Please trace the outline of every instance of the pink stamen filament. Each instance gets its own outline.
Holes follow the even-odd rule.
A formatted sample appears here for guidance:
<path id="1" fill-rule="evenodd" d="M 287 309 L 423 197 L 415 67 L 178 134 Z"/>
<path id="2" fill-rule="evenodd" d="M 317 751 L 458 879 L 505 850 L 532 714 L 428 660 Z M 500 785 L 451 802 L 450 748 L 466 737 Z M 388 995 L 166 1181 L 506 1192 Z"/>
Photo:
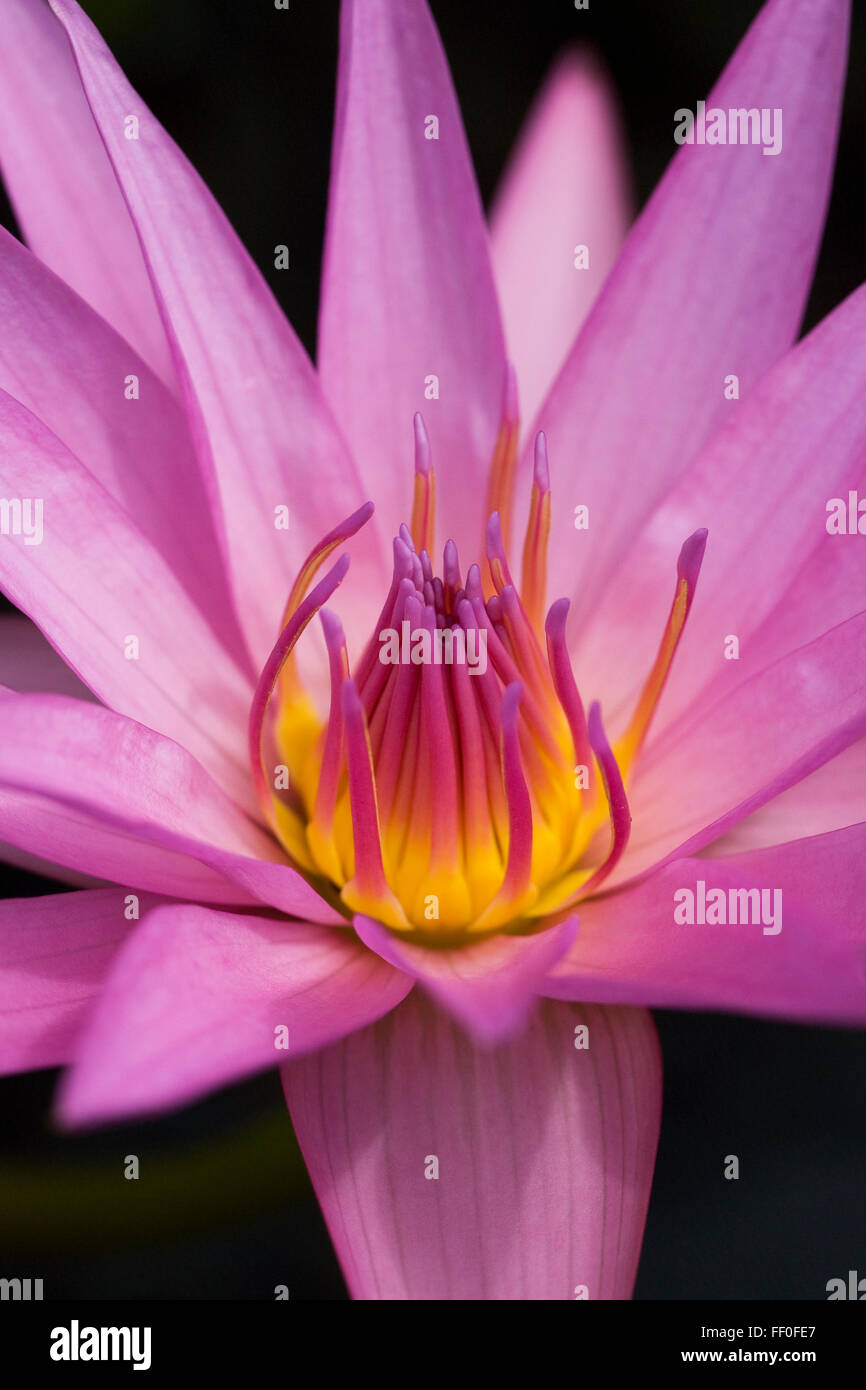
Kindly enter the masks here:
<path id="1" fill-rule="evenodd" d="M 342 707 L 346 738 L 354 852 L 354 875 L 343 891 L 344 899 L 350 904 L 355 891 L 366 901 L 376 902 L 381 920 L 394 927 L 405 928 L 409 926 L 402 909 L 387 884 L 382 859 L 380 830 L 372 763 L 363 708 L 355 683 L 350 677 L 342 685 Z"/>

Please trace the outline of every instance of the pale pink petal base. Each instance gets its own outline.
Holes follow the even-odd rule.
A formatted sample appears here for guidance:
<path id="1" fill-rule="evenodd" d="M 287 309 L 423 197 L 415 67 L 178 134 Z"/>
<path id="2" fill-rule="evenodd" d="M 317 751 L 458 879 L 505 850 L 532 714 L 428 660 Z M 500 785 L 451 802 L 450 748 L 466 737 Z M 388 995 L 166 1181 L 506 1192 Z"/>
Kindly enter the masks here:
<path id="1" fill-rule="evenodd" d="M 416 989 L 402 1005 L 379 1023 L 324 1051 L 283 1067 L 283 1082 L 294 1127 L 353 1298 L 363 1300 L 521 1300 L 628 1299 L 632 1293 L 648 1200 L 660 1118 L 661 1063 L 654 1025 L 646 1011 L 544 1004 L 520 1039 L 493 1049 L 476 1047 L 461 1027 Z M 580 1025 L 588 1027 L 588 1049 L 574 1046 Z"/>

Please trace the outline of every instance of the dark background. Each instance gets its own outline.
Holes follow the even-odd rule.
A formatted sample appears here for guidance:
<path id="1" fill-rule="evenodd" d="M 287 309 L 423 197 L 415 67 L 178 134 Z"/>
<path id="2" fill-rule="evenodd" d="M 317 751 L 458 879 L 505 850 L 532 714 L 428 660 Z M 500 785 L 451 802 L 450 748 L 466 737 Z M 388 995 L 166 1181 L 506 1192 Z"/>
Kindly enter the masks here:
<path id="1" fill-rule="evenodd" d="M 288 1284 L 293 1299 L 341 1299 L 346 1291 L 294 1143 L 275 1072 L 227 1090 L 197 1106 L 152 1122 L 70 1139 L 53 1136 L 47 1119 L 56 1074 L 45 1072 L 0 1081 L 0 1274 L 44 1277 L 46 1298 L 270 1299 L 276 1284 Z M 643 1299 L 824 1298 L 826 1281 L 856 1268 L 866 1277 L 866 1065 L 866 1035 L 719 1016 L 659 1013 L 657 1017 L 667 1067 L 660 1153 L 636 1295 Z M 337 0 L 292 0 L 289 13 L 266 0 L 84 0 L 130 78 L 203 175 L 267 276 L 304 342 L 314 352 L 318 276 L 325 211 L 337 37 Z M 434 0 L 433 7 L 452 66 L 483 196 L 488 201 L 532 94 L 563 43 L 590 38 L 608 65 L 620 96 L 640 208 L 672 155 L 671 113 L 705 95 L 759 7 L 757 0 L 592 0 L 589 12 L 576 12 L 570 1 Z M 866 278 L 862 217 L 863 148 L 866 143 L 866 7 L 857 3 L 835 190 L 806 325 L 811 326 Z M 59 885 L 8 869 L 5 892 L 13 896 L 56 890 Z M 291 246 L 291 272 L 273 271 L 273 245 Z M 139 1182 L 123 1180 L 124 1157 L 134 1152 L 142 1162 Z M 726 1154 L 740 1157 L 740 1181 L 722 1178 Z M 0 219 L 14 226 L 0 192 Z"/>

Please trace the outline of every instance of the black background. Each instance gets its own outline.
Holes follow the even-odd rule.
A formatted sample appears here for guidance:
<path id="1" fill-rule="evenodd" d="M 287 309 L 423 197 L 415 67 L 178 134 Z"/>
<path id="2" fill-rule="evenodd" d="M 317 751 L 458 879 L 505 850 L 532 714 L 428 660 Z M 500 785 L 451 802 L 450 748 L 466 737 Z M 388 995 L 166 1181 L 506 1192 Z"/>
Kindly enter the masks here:
<path id="1" fill-rule="evenodd" d="M 46 1297 L 271 1299 L 275 1284 L 288 1284 L 293 1299 L 344 1299 L 344 1285 L 292 1139 L 276 1075 L 265 1075 L 161 1120 L 67 1140 L 53 1135 L 47 1118 L 56 1074 L 41 1072 L 0 1082 L 0 1274 L 44 1277 Z M 636 1294 L 642 1299 L 824 1298 L 826 1281 L 856 1268 L 866 1277 L 866 1133 L 866 1037 L 862 1034 L 719 1016 L 659 1013 L 666 1072 L 661 1148 Z M 88 0 L 85 4 L 137 88 L 200 171 L 261 266 L 307 347 L 314 353 L 318 277 L 325 212 L 339 9 L 335 0 L 292 0 L 288 13 L 263 0 Z M 562 44 L 588 38 L 603 56 L 620 95 L 639 208 L 672 155 L 672 112 L 705 95 L 759 7 L 755 0 L 591 0 L 589 12 L 576 12 L 569 1 L 438 0 L 432 4 L 452 67 L 483 197 L 488 201 L 533 92 Z M 866 143 L 866 7 L 857 3 L 835 191 L 806 322 L 809 327 L 866 278 L 862 217 L 863 148 Z M 58 885 L 9 869 L 5 889 L 12 896 L 57 890 Z M 123 1159 L 134 1152 L 142 1163 L 139 1183 L 122 1180 Z M 273 271 L 273 245 L 291 247 L 291 272 Z M 740 1156 L 740 1180 L 722 1178 L 726 1154 Z M 15 226 L 1 201 L 2 220 Z"/>

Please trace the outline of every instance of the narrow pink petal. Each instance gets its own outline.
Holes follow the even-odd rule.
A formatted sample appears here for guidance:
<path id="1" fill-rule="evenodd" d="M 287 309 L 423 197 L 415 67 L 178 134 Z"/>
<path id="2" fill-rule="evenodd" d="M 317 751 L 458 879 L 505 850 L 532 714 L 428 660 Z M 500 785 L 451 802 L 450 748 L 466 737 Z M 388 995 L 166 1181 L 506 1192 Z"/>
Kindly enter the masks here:
<path id="1" fill-rule="evenodd" d="M 0 547 L 0 587 L 38 626 L 71 667 L 107 705 L 184 744 L 239 803 L 254 806 L 243 737 L 252 689 L 163 559 L 138 528 L 137 523 L 43 424 L 0 390 L 0 445 L 4 496 L 41 504 L 42 535 L 36 544 L 24 534 L 5 536 Z"/>
<path id="2" fill-rule="evenodd" d="M 71 1061 L 82 1023 L 96 996 L 116 951 L 135 923 L 127 917 L 126 895 L 115 887 L 23 899 L 8 899 L 0 903 L 0 1072 L 7 1073 L 61 1065 Z M 138 903 L 141 916 L 162 900 L 141 895 Z"/>
<path id="3" fill-rule="evenodd" d="M 492 256 L 510 359 L 516 367 L 523 418 L 531 422 L 585 319 L 625 239 L 631 217 L 629 180 L 617 109 L 606 75 L 591 53 L 569 49 L 553 66 L 528 116 L 504 174 L 490 216 Z M 582 245 L 589 249 L 589 269 L 575 269 L 575 250 Z"/>
<path id="4" fill-rule="evenodd" d="M 460 549 L 474 554 L 482 528 L 486 477 L 497 434 L 505 366 L 504 349 L 482 210 L 451 78 L 435 26 L 424 0 L 343 0 L 340 61 L 320 324 L 319 366 L 324 389 L 349 440 L 388 534 L 395 534 L 411 503 L 414 413 L 422 409 L 430 439 L 441 523 Z M 432 392 L 431 377 L 438 378 L 438 399 Z"/>
<path id="5" fill-rule="evenodd" d="M 104 1122 L 181 1105 L 239 1078 L 326 1045 L 383 1016 L 404 998 L 412 982 L 359 946 L 350 931 L 210 910 L 190 904 L 159 908 L 142 922 L 115 962 L 76 1051 L 75 1064 L 62 1086 L 57 1111 L 65 1127 Z"/>
<path id="6" fill-rule="evenodd" d="M 123 885 L 131 891 L 149 891 L 168 896 L 223 905 L 251 907 L 262 900 L 195 855 L 208 854 L 215 864 L 218 852 L 191 837 L 181 840 L 159 826 L 142 828 L 96 806 L 92 808 L 56 796 L 10 786 L 0 769 L 0 859 L 76 886 L 93 886 L 107 882 Z"/>
<path id="7" fill-rule="evenodd" d="M 330 922 L 342 920 L 285 861 L 281 849 L 220 791 L 201 766 L 181 746 L 107 710 L 63 697 L 5 694 L 0 703 L 3 736 L 0 749 L 0 835 L 44 857 L 68 861 L 70 852 L 79 855 L 73 865 L 99 876 L 175 895 L 193 892 L 206 900 L 248 902 L 248 894 L 301 918 Z M 202 885 L 200 872 L 189 883 L 190 860 L 214 871 Z M 92 842 L 81 832 L 95 822 L 97 830 Z"/>
<path id="8" fill-rule="evenodd" d="M 822 230 L 835 149 L 847 44 L 849 0 L 768 0 L 707 100 L 708 108 L 782 110 L 782 152 L 766 157 L 758 145 L 683 145 L 633 230 L 537 421 L 550 440 L 553 492 L 563 503 L 554 507 L 550 554 L 550 593 L 576 595 L 572 630 L 577 632 L 594 607 L 648 511 L 663 497 L 713 430 L 736 406 L 724 396 L 726 375 L 737 374 L 743 394 L 796 338 Z M 576 504 L 589 506 L 590 529 L 575 533 L 571 511 Z M 701 92 L 683 90 L 681 107 L 694 109 Z M 523 459 L 523 478 L 531 476 L 531 449 Z"/>
<path id="9" fill-rule="evenodd" d="M 30 620 L 19 614 L 3 614 L 0 618 L 0 685 L 22 692 L 26 691 L 62 694 L 92 701 L 93 695 L 62 660 Z"/>
<path id="10" fill-rule="evenodd" d="M 853 294 L 786 356 L 740 401 L 730 401 L 731 415 L 661 505 L 647 517 L 627 559 L 609 585 L 575 645 L 575 658 L 595 692 L 615 701 L 618 712 L 625 715 L 650 664 L 663 619 L 670 558 L 684 529 L 706 524 L 709 537 L 699 592 L 655 722 L 656 736 L 697 699 L 712 699 L 783 654 L 860 611 L 866 589 L 866 555 L 856 536 L 828 534 L 828 502 L 838 497 L 848 513 L 849 492 L 861 483 L 866 436 L 866 286 Z M 737 659 L 725 659 L 729 636 L 737 637 Z"/>
<path id="11" fill-rule="evenodd" d="M 181 409 L 175 399 L 125 341 L 82 300 L 13 237 L 0 228 L 0 318 L 4 329 L 0 343 L 0 386 L 34 414 L 74 453 L 117 502 L 133 515 L 146 538 L 161 553 L 213 627 L 239 659 L 243 649 L 232 607 L 207 498 Z"/>
<path id="12" fill-rule="evenodd" d="M 543 991 L 555 997 L 610 1003 L 736 1011 L 816 1022 L 862 1025 L 866 1020 L 866 822 L 835 832 L 745 854 L 677 859 L 632 888 L 581 905 L 580 935 L 568 955 L 553 970 Z M 723 892 L 728 917 L 731 889 L 767 889 L 766 912 L 760 921 L 723 925 L 677 924 L 673 912 L 686 901 L 673 895 L 687 889 L 694 894 L 697 914 L 699 883 Z"/>
<path id="13" fill-rule="evenodd" d="M 853 825 L 866 816 L 866 739 L 860 739 L 842 752 L 733 827 L 719 839 L 708 846 L 707 853 L 716 856 L 763 848 Z"/>
<path id="14" fill-rule="evenodd" d="M 0 8 L 0 168 L 26 240 L 35 253 L 115 327 L 167 383 L 175 381 L 169 349 L 150 286 L 135 229 L 92 116 L 66 36 L 47 4 L 34 0 L 4 0 Z"/>
<path id="15" fill-rule="evenodd" d="M 661 1066 L 654 1026 L 645 1011 L 545 1004 L 521 1038 L 494 1048 L 476 1046 L 459 1025 L 417 991 L 384 1021 L 326 1050 L 283 1067 L 283 1079 L 293 1124 L 353 1298 L 363 1300 L 441 1300 L 452 1301 L 629 1299 L 634 1282 L 655 1154 L 660 1114 Z M 588 1029 L 588 1048 L 577 1048 L 580 1027 Z"/>
<path id="16" fill-rule="evenodd" d="M 541 981 L 570 946 L 577 928 L 576 918 L 531 937 L 493 936 L 482 942 L 453 949 L 431 949 L 397 937 L 380 924 L 362 916 L 355 917 L 355 928 L 362 941 L 389 963 L 417 979 L 428 994 L 457 1019 L 480 1041 L 495 1042 L 514 1034 L 527 1021 Z"/>
<path id="17" fill-rule="evenodd" d="M 638 762 L 630 797 L 633 820 L 631 843 L 609 883 L 620 882 L 676 853 L 683 854 L 701 849 L 747 815 L 830 760 L 866 733 L 866 689 L 862 675 L 866 664 L 866 612 L 862 613 L 791 653 L 682 720 L 649 746 Z"/>
<path id="18" fill-rule="evenodd" d="M 259 272 L 196 173 L 128 83 L 92 24 L 74 0 L 52 0 L 53 8 L 67 31 L 91 110 L 129 208 L 174 355 L 182 396 L 215 515 L 220 517 L 220 535 L 239 612 L 257 665 L 263 662 L 279 629 L 280 615 L 295 576 L 312 544 L 345 513 L 365 501 L 358 475 L 321 396 L 314 370 Z M 360 545 L 374 575 L 384 577 L 384 566 L 372 541 Z M 129 113 L 138 117 L 138 140 L 125 138 L 124 119 Z M 289 529 L 280 528 L 278 508 L 289 508 Z"/>

